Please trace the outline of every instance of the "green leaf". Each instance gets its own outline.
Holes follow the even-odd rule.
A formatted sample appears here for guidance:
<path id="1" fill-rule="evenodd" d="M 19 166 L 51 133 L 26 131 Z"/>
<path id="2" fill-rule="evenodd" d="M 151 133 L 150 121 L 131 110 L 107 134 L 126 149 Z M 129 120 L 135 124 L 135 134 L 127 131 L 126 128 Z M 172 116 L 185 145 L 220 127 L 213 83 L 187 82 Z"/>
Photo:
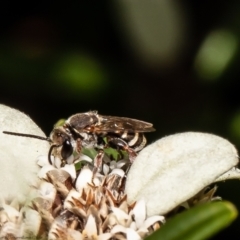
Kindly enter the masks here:
<path id="1" fill-rule="evenodd" d="M 57 127 L 63 126 L 66 120 L 67 119 L 60 119 L 54 124 L 54 128 Z"/>
<path id="2" fill-rule="evenodd" d="M 83 148 L 82 151 L 83 154 L 86 155 L 92 159 L 94 159 L 97 154 L 97 151 L 93 148 Z"/>
<path id="3" fill-rule="evenodd" d="M 160 229 L 152 234 L 152 235 L 146 238 L 148 240 L 184 240 L 199 240 L 206 239 L 210 237 L 222 229 L 228 226 L 237 216 L 237 211 L 234 205 L 229 202 L 210 202 L 212 203 L 202 204 L 184 212 L 176 216 L 171 219 Z"/>
<path id="4" fill-rule="evenodd" d="M 104 153 L 106 154 L 112 159 L 116 161 L 118 161 L 120 159 L 124 158 L 124 154 L 125 154 L 127 153 L 123 151 L 119 151 L 113 148 L 109 148 L 111 147 L 104 149 Z"/>
<path id="5" fill-rule="evenodd" d="M 116 161 L 125 157 L 126 153 L 127 152 L 121 151 L 121 156 L 119 151 L 113 148 L 108 147 L 103 149 L 105 154 L 106 154 L 110 157 L 111 155 L 111 159 L 114 159 Z M 93 159 L 94 159 L 98 152 L 98 151 L 93 148 L 83 148 L 82 151 L 82 153 L 88 156 Z"/>

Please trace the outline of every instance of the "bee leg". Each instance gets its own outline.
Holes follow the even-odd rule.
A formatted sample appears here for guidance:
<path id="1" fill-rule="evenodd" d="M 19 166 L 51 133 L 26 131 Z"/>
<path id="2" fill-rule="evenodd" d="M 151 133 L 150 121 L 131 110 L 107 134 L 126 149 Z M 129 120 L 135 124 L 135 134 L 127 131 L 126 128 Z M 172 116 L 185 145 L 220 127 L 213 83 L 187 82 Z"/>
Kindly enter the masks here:
<path id="1" fill-rule="evenodd" d="M 74 163 L 80 158 L 82 149 L 82 141 L 79 137 L 77 140 L 76 138 L 76 143 L 75 152 L 73 152 L 77 155 L 74 156 L 73 164 Z"/>
<path id="2" fill-rule="evenodd" d="M 76 141 L 76 152 L 80 154 L 82 149 L 82 141 L 79 137 Z"/>
<path id="3" fill-rule="evenodd" d="M 114 137 L 110 137 L 109 136 L 108 141 L 109 146 L 111 146 L 117 149 L 119 149 L 124 150 L 128 152 L 130 162 L 133 163 L 134 159 L 136 158 L 137 154 L 134 149 L 130 148 L 128 144 L 123 139 Z"/>
<path id="4" fill-rule="evenodd" d="M 67 163 L 66 160 L 62 159 L 61 158 L 61 163 L 60 167 L 64 167 L 66 164 Z"/>
<path id="5" fill-rule="evenodd" d="M 58 144 L 53 144 L 50 148 L 48 154 L 48 160 L 51 166 L 52 164 L 53 166 L 53 163 L 51 159 L 52 154 L 54 157 L 54 153 L 53 155 L 52 153 L 55 147 L 56 148 L 63 146 L 61 144 L 57 145 Z M 60 167 L 64 167 L 66 163 L 66 161 L 62 158 L 61 157 L 61 162 Z"/>
<path id="6" fill-rule="evenodd" d="M 48 153 L 48 160 L 51 166 L 52 165 L 53 165 L 51 158 L 52 153 L 55 147 L 56 148 L 57 148 L 61 146 L 61 145 L 54 144 L 52 145 L 51 146 Z"/>
<path id="7" fill-rule="evenodd" d="M 131 163 L 133 163 L 137 155 L 137 153 L 131 148 L 127 146 L 127 148 L 125 149 L 128 153 L 129 155 L 129 159 Z"/>
<path id="8" fill-rule="evenodd" d="M 102 163 L 104 155 L 104 151 L 101 149 L 99 149 L 98 152 L 99 153 L 95 156 L 94 161 L 94 166 L 93 175 L 94 175 L 99 171 L 101 171 L 102 167 Z"/>

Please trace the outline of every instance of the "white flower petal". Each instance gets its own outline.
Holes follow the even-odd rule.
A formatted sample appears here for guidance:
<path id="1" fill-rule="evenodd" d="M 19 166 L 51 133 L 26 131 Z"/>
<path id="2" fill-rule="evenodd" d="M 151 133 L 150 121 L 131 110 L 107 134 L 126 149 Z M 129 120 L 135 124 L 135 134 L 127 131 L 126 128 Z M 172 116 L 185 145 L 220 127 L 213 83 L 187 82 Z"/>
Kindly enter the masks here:
<path id="1" fill-rule="evenodd" d="M 55 187 L 54 188 L 53 184 L 49 183 L 50 182 L 41 181 L 41 183 L 38 190 L 39 191 L 39 195 L 44 198 L 46 198 L 52 201 L 53 202 L 56 196 L 57 191 Z"/>
<path id="2" fill-rule="evenodd" d="M 236 167 L 235 167 L 231 169 L 216 179 L 215 182 L 221 181 L 225 181 L 231 179 L 240 179 L 240 169 L 239 169 Z"/>
<path id="3" fill-rule="evenodd" d="M 64 202 L 64 209 L 68 209 L 68 210 L 72 208 L 72 203 L 71 205 L 72 199 L 72 198 L 79 199 L 81 198 L 81 193 L 80 193 L 74 189 L 71 189 L 67 197 Z"/>
<path id="4" fill-rule="evenodd" d="M 117 168 L 121 168 L 129 162 L 125 159 L 118 161 L 117 164 Z"/>
<path id="5" fill-rule="evenodd" d="M 42 179 L 47 179 L 47 175 L 46 174 L 48 171 L 56 169 L 54 166 L 50 165 L 45 165 L 39 170 L 38 175 L 38 177 Z"/>
<path id="6" fill-rule="evenodd" d="M 148 229 L 144 228 L 141 228 L 137 230 L 137 232 L 140 236 L 144 236 L 149 232 Z"/>
<path id="7" fill-rule="evenodd" d="M 50 165 L 48 158 L 48 156 L 46 155 L 42 155 L 38 157 L 37 160 L 37 164 L 42 167 L 45 165 Z"/>
<path id="8" fill-rule="evenodd" d="M 112 236 L 112 234 L 110 233 L 103 233 L 105 234 L 100 234 L 97 239 L 98 240 L 107 240 L 111 238 Z"/>
<path id="9" fill-rule="evenodd" d="M 110 169 L 112 170 L 116 168 L 117 166 L 117 162 L 113 160 L 113 161 L 110 162 Z"/>
<path id="10" fill-rule="evenodd" d="M 87 185 L 92 183 L 93 173 L 90 169 L 86 167 L 87 168 L 83 168 L 80 173 L 76 181 L 76 188 L 78 191 L 83 188 L 87 186 Z"/>
<path id="11" fill-rule="evenodd" d="M 69 239 L 74 240 L 83 240 L 82 234 L 78 231 L 73 229 L 68 228 L 68 233 Z"/>
<path id="12" fill-rule="evenodd" d="M 8 223 L 9 219 L 7 213 L 4 211 L 0 211 L 0 225 L 3 226 L 7 221 Z"/>
<path id="13" fill-rule="evenodd" d="M 138 200 L 135 206 L 132 211 L 133 216 L 134 214 L 134 219 L 136 223 L 137 228 L 140 228 L 144 222 L 144 221 L 146 217 L 146 204 L 144 200 L 145 199 L 140 199 L 142 200 Z"/>
<path id="14" fill-rule="evenodd" d="M 182 203 L 179 205 L 185 208 L 185 209 L 189 209 L 190 207 L 188 202 L 186 201 Z"/>
<path id="15" fill-rule="evenodd" d="M 112 213 L 108 214 L 108 209 L 106 205 L 105 207 L 107 208 L 105 212 L 107 214 L 102 215 L 104 214 L 101 215 L 105 217 L 106 215 L 106 218 L 103 224 L 105 226 L 107 225 L 112 226 L 116 226 L 114 225 L 118 224 L 118 222 L 116 216 Z"/>
<path id="16" fill-rule="evenodd" d="M 0 239 L 5 239 L 6 235 L 12 234 L 14 237 L 18 238 L 22 238 L 22 235 L 21 226 L 22 225 L 18 224 L 12 222 L 8 222 L 3 225 L 5 226 L 2 226 L 0 234 Z"/>
<path id="17" fill-rule="evenodd" d="M 108 165 L 107 164 L 103 164 L 103 171 L 104 175 L 107 175 L 108 174 L 110 169 Z"/>
<path id="18" fill-rule="evenodd" d="M 75 162 L 82 161 L 86 161 L 90 163 L 94 162 L 93 161 L 89 156 L 82 154 L 81 155 L 79 159 L 80 160 L 78 160 Z"/>
<path id="19" fill-rule="evenodd" d="M 67 234 L 67 228 L 66 221 L 60 217 L 56 217 L 51 225 L 51 227 L 48 232 L 48 239 L 54 240 L 55 239 L 57 240 L 65 238 Z M 59 232 L 59 237 L 58 235 Z"/>
<path id="20" fill-rule="evenodd" d="M 59 157 L 54 157 L 52 163 L 52 165 L 59 169 L 60 168 L 61 168 L 62 161 L 61 160 Z"/>
<path id="21" fill-rule="evenodd" d="M 5 134 L 2 131 L 8 131 L 20 133 L 32 134 L 44 137 L 46 136 L 41 130 L 28 116 L 17 110 L 3 105 L 0 105 L 0 153 L 1 164 L 0 173 L 0 196 L 11 198 L 16 198 L 21 195 L 26 195 L 31 185 L 38 181 L 37 174 L 39 167 L 36 162 L 37 157 L 41 154 L 47 154 L 49 149 L 49 142 L 33 138 L 16 136 Z"/>
<path id="22" fill-rule="evenodd" d="M 73 181 L 76 179 L 76 170 L 74 164 L 66 164 L 62 169 L 66 171 L 70 174 Z"/>
<path id="23" fill-rule="evenodd" d="M 130 216 L 126 213 L 120 209 L 116 207 L 112 207 L 111 209 L 114 214 L 119 222 L 120 223 L 123 225 L 125 225 L 130 218 Z"/>
<path id="24" fill-rule="evenodd" d="M 142 239 L 136 231 L 132 229 L 128 228 L 127 230 L 126 228 L 126 232 L 127 240 L 141 240 Z"/>
<path id="25" fill-rule="evenodd" d="M 159 221 L 163 223 L 165 222 L 165 218 L 162 216 L 154 216 L 147 218 L 144 222 L 141 227 L 142 228 L 146 229 L 155 223 Z"/>
<path id="26" fill-rule="evenodd" d="M 11 220 L 9 221 L 16 223 L 20 217 L 20 212 L 13 207 L 9 205 L 5 204 L 2 205 L 4 206 L 2 206 L 4 210 L 7 214 L 9 219 Z"/>
<path id="27" fill-rule="evenodd" d="M 138 229 L 136 223 L 137 222 L 131 222 L 130 226 L 128 227 L 134 230 L 137 230 Z"/>
<path id="28" fill-rule="evenodd" d="M 15 208 L 16 209 L 20 209 L 19 202 L 17 199 L 13 199 L 9 205 Z"/>
<path id="29" fill-rule="evenodd" d="M 115 174 L 121 176 L 119 177 L 124 177 L 125 173 L 122 169 L 118 169 L 116 168 L 114 169 L 113 169 L 109 175 L 111 175 Z"/>
<path id="30" fill-rule="evenodd" d="M 36 237 L 40 229 L 41 222 L 41 218 L 40 214 L 36 211 L 31 209 L 27 209 L 24 213 L 25 217 L 24 222 L 24 231 L 27 232 L 32 232 Z"/>
<path id="31" fill-rule="evenodd" d="M 161 139 L 143 149 L 136 158 L 129 172 L 126 184 L 126 192 L 130 203 L 139 199 L 144 198 L 147 204 L 147 212 L 148 216 L 166 213 L 183 202 L 192 197 L 205 187 L 216 181 L 217 178 L 238 164 L 237 150 L 230 142 L 220 137 L 211 134 L 192 132 L 188 132 L 169 136 Z"/>
<path id="32" fill-rule="evenodd" d="M 95 218 L 91 215 L 93 214 L 89 215 L 86 225 L 85 224 L 85 229 L 84 229 L 88 236 L 89 237 L 96 235 L 97 235 L 97 228 Z"/>
<path id="33" fill-rule="evenodd" d="M 95 187 L 100 186 L 101 182 L 101 181 L 98 177 L 94 177 L 92 181 L 92 185 L 93 183 Z"/>
<path id="34" fill-rule="evenodd" d="M 121 225 L 115 225 L 111 230 L 112 235 L 113 234 L 118 233 L 126 233 L 127 228 Z"/>
<path id="35" fill-rule="evenodd" d="M 72 155 L 68 157 L 66 161 L 68 165 L 69 163 L 69 165 L 73 164 L 74 160 L 74 156 Z"/>

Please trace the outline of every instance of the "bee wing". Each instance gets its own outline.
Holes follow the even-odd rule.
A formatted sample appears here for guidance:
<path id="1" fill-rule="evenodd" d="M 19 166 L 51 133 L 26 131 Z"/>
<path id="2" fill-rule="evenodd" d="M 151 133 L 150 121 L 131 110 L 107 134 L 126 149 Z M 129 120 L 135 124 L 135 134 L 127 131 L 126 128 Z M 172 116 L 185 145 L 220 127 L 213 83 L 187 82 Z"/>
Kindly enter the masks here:
<path id="1" fill-rule="evenodd" d="M 96 126 L 99 128 L 99 131 L 114 132 L 119 131 L 123 131 L 127 130 L 129 132 L 151 132 L 156 130 L 153 128 L 151 123 L 145 122 L 140 120 L 122 117 L 106 116 L 100 116 L 101 120 L 99 125 Z"/>

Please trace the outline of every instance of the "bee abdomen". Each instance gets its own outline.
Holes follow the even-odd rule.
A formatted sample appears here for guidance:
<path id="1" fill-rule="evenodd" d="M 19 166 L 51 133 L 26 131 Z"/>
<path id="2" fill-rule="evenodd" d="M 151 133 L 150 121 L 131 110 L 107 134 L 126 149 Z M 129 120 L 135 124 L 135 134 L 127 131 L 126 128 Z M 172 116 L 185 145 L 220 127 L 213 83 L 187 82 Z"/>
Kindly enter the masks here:
<path id="1" fill-rule="evenodd" d="M 147 142 L 145 137 L 143 133 L 136 132 L 134 133 L 128 133 L 125 131 L 121 136 L 121 138 L 125 140 L 128 144 L 128 146 L 135 150 L 137 152 L 141 150 L 146 144 L 146 142 Z"/>

